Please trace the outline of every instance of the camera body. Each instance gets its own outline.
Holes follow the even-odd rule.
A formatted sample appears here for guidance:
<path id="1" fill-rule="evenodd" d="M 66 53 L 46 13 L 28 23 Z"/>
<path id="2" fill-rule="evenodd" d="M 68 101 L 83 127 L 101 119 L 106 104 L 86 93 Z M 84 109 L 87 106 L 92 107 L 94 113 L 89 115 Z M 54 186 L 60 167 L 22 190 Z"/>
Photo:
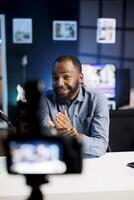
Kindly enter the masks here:
<path id="1" fill-rule="evenodd" d="M 56 133 L 56 129 L 49 128 L 45 127 L 45 128 L 40 126 L 39 108 L 40 102 L 42 95 L 42 82 L 38 81 L 30 81 L 24 84 L 24 89 L 25 97 L 26 101 L 22 102 L 19 100 L 17 110 L 18 110 L 17 115 L 17 129 L 16 134 L 10 135 L 7 138 L 5 142 L 5 149 L 7 157 L 7 166 L 8 172 L 13 174 L 34 175 L 60 174 L 75 173 L 81 173 L 82 169 L 82 145 L 80 141 L 76 138 L 72 136 L 58 136 L 51 133 Z"/>
<path id="2" fill-rule="evenodd" d="M 7 157 L 7 168 L 9 173 L 16 174 L 21 174 L 25 175 L 32 174 L 45 174 L 43 175 L 52 174 L 60 174 L 77 173 L 81 173 L 82 167 L 81 144 L 76 138 L 72 137 L 53 136 L 43 135 L 39 134 L 39 136 L 33 135 L 16 135 L 10 136 L 6 139 L 5 144 L 6 153 Z"/>

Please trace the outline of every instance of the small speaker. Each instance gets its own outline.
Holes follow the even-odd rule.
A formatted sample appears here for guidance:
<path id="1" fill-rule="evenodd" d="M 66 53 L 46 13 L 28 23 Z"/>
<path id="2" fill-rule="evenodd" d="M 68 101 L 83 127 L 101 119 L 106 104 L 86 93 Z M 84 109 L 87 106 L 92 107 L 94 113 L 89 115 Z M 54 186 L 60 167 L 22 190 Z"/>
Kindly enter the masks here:
<path id="1" fill-rule="evenodd" d="M 122 106 L 129 105 L 130 101 L 130 69 L 116 69 L 115 78 L 116 81 L 115 94 L 116 108 L 118 108 Z"/>

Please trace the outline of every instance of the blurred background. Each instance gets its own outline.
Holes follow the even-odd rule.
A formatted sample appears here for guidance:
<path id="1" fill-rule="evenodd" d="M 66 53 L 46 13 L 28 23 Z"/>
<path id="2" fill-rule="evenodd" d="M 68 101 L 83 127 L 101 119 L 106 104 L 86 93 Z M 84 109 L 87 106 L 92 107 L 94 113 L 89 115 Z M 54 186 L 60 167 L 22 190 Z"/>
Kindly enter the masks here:
<path id="1" fill-rule="evenodd" d="M 45 81 L 46 90 L 51 88 L 51 65 L 56 57 L 65 54 L 71 54 L 78 57 L 83 65 L 97 66 L 99 72 L 106 64 L 114 66 L 115 78 L 114 76 L 115 84 L 113 94 L 114 95 L 109 97 L 110 105 L 110 110 L 116 110 L 116 115 L 114 111 L 114 117 L 118 115 L 118 110 L 121 109 L 129 111 L 134 109 L 134 2 L 131 0 L 57 0 L 51 0 L 11 0 L 0 0 L 0 72 L 0 93 L 1 109 L 8 115 L 13 125 L 15 121 L 15 112 L 17 92 L 17 85 L 26 81 L 29 80 L 41 79 Z M 98 18 L 116 19 L 115 36 L 115 42 L 97 42 L 96 36 L 98 30 L 97 23 Z M 24 37 L 16 28 L 18 27 L 27 33 Z M 128 111 L 127 113 L 127 118 L 123 111 L 123 114 L 119 113 L 119 118 L 125 115 L 125 118 L 128 122 Z M 130 140 L 134 148 L 134 138 L 131 137 Z M 62 21 L 59 24 L 54 26 L 54 21 L 58 21 Z M 67 25 L 67 31 L 64 22 L 69 21 Z M 105 32 L 106 27 L 104 26 L 101 30 Z M 129 131 L 134 133 L 134 127 Z M 133 111 L 130 117 L 134 116 Z M 116 128 L 117 132 L 121 132 L 117 128 Z M 132 125 L 132 122 L 129 126 L 129 129 Z M 73 21 L 74 25 L 70 25 Z M 115 103 L 113 107 L 113 102 Z"/>

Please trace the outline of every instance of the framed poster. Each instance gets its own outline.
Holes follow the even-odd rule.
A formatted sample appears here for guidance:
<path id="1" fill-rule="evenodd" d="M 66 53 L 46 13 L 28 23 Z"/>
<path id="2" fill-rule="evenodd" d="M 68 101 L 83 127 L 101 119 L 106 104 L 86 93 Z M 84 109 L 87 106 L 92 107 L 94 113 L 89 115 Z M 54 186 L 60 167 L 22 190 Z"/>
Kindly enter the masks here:
<path id="1" fill-rule="evenodd" d="M 75 21 L 53 21 L 53 40 L 68 41 L 76 41 L 77 39 L 77 22 Z"/>
<path id="2" fill-rule="evenodd" d="M 28 44 L 32 43 L 32 19 L 30 18 L 14 18 L 13 21 L 13 43 L 24 44 L 24 43 L 26 44 L 30 43 Z"/>
<path id="3" fill-rule="evenodd" d="M 116 29 L 115 31 L 116 25 L 116 19 L 110 18 L 98 18 L 97 23 L 97 37 L 96 39 L 97 43 L 115 43 L 116 37 L 115 39 L 116 35 Z"/>

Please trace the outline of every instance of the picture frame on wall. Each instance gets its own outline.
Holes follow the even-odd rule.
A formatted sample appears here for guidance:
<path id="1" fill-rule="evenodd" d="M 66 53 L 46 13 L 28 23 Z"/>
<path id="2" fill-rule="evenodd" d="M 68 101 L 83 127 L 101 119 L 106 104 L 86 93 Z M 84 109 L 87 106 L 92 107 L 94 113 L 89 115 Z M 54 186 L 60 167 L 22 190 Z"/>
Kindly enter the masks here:
<path id="1" fill-rule="evenodd" d="M 77 21 L 72 21 L 60 20 L 56 21 L 58 20 L 54 20 L 53 23 L 53 40 L 64 41 L 76 41 L 77 39 Z"/>
<path id="2" fill-rule="evenodd" d="M 97 32 L 96 39 L 97 43 L 115 43 L 116 41 L 116 19 L 112 18 L 98 18 L 97 21 Z"/>
<path id="3" fill-rule="evenodd" d="M 31 44 L 33 39 L 32 38 L 32 19 L 30 18 L 14 18 L 13 21 L 13 43 L 22 44 Z"/>

